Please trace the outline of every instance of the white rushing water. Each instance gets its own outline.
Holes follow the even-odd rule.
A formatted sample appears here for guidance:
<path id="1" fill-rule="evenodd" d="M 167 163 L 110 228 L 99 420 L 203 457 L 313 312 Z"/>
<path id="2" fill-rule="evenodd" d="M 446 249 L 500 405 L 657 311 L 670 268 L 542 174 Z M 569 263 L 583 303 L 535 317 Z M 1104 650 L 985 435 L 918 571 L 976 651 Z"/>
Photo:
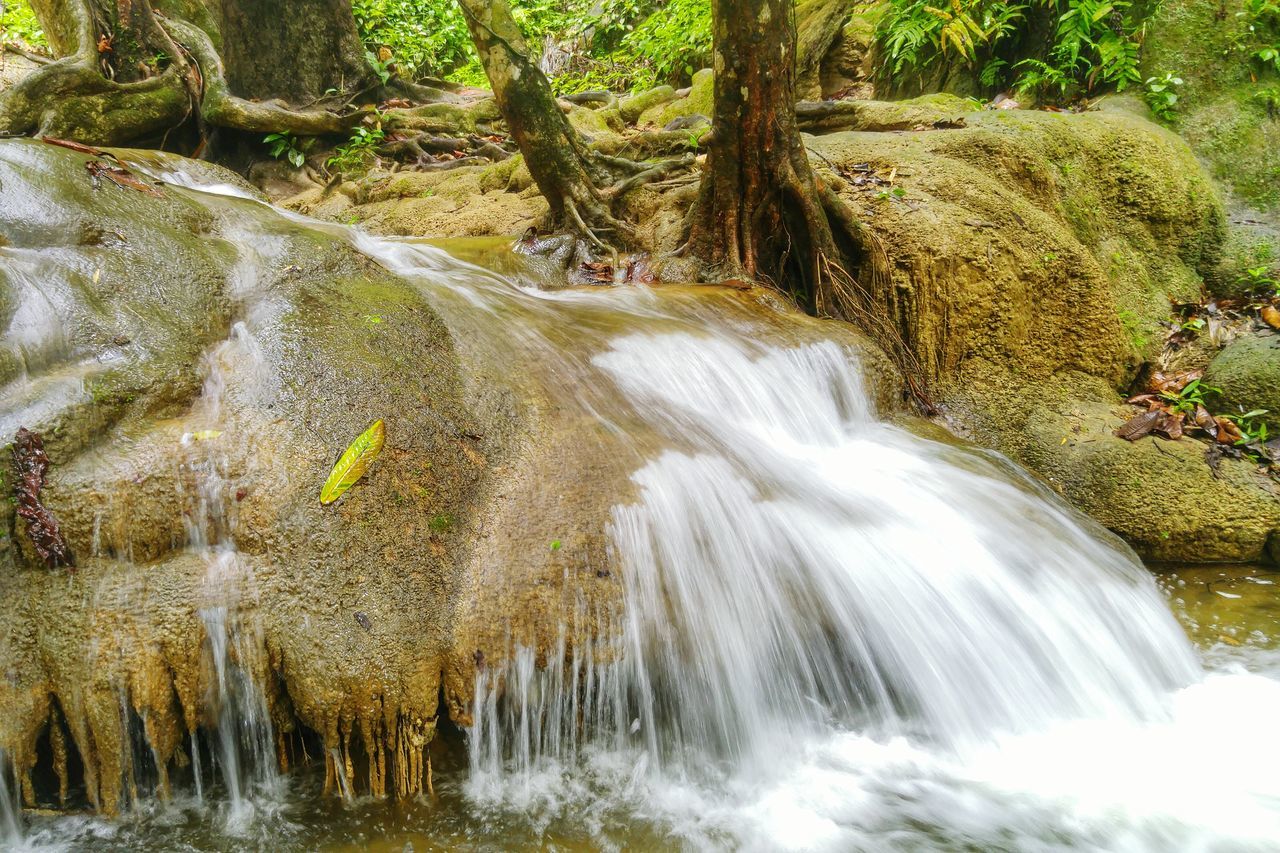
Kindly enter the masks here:
<path id="1" fill-rule="evenodd" d="M 526 359 L 545 359 L 566 397 L 601 417 L 641 423 L 660 446 L 635 447 L 634 496 L 614 507 L 608 536 L 625 591 L 612 636 L 583 639 L 575 612 L 567 612 L 559 650 L 539 669 L 533 649 L 515 648 L 477 673 L 463 839 L 492 825 L 556 828 L 595 846 L 783 850 L 1280 850 L 1280 672 L 1248 673 L 1232 664 L 1207 672 L 1149 576 L 1130 551 L 996 455 L 926 440 L 879 419 L 856 354 L 833 340 L 793 344 L 750 320 L 729 319 L 642 288 L 541 291 L 532 277 L 498 277 L 421 243 L 381 239 L 324 225 L 427 292 L 455 330 L 465 327 Z M 219 718 L 211 755 L 236 815 L 248 789 L 270 787 L 271 730 L 259 692 L 236 661 L 252 658 L 253 632 L 235 617 L 253 577 L 226 543 L 235 508 L 224 493 L 215 442 L 195 456 L 207 522 L 190 540 L 209 557 L 209 601 L 202 606 L 219 691 L 208 699 Z M 253 345 L 251 320 L 209 357 L 204 416 L 210 431 L 220 427 L 217 400 L 269 384 Z M 269 240 L 245 237 L 250 252 L 270 252 Z M 248 254 L 237 275 L 253 274 Z"/>
<path id="2" fill-rule="evenodd" d="M 612 538 L 626 583 L 623 660 L 578 676 L 556 670 L 537 678 L 525 651 L 502 673 L 507 695 L 498 703 L 490 674 L 481 679 L 472 747 L 476 797 L 523 807 L 557 809 L 582 777 L 597 774 L 596 799 L 613 784 L 691 842 L 770 849 L 991 848 L 1213 849 L 1228 840 L 1261 850 L 1280 846 L 1280 783 L 1272 771 L 1280 753 L 1269 718 L 1280 710 L 1280 683 L 1243 672 L 1203 677 L 1187 640 L 1144 570 L 1129 553 L 996 459 L 928 442 L 876 421 L 848 354 L 832 343 L 783 350 L 746 341 L 681 335 L 623 336 L 595 361 L 681 449 L 666 451 L 634 474 L 641 500 L 615 509 Z M 562 733 L 578 702 L 594 703 L 594 767 L 575 768 L 577 745 Z"/>
<path id="3" fill-rule="evenodd" d="M 511 319 L 513 300 L 527 317 L 587 305 L 628 315 L 635 331 L 604 335 L 590 364 L 565 369 L 566 382 L 609 383 L 669 445 L 634 472 L 640 500 L 615 508 L 610 536 L 626 589 L 617 645 L 605 639 L 575 644 L 538 671 L 532 649 L 514 648 L 507 663 L 480 671 L 470 735 L 470 795 L 481 810 L 503 806 L 540 824 L 568 818 L 587 826 L 637 819 L 661 826 L 671 844 L 752 849 L 1280 849 L 1280 739 L 1265 734 L 1280 711 L 1280 682 L 1243 671 L 1207 674 L 1147 571 L 1131 551 L 999 456 L 922 439 L 877 419 L 855 355 L 833 342 L 780 347 L 749 327 L 697 328 L 688 316 L 667 316 L 642 292 L 541 292 L 493 285 L 429 247 L 359 235 L 359 248 L 428 288 L 463 289 L 470 305 L 502 317 L 508 335 L 549 325 Z"/>

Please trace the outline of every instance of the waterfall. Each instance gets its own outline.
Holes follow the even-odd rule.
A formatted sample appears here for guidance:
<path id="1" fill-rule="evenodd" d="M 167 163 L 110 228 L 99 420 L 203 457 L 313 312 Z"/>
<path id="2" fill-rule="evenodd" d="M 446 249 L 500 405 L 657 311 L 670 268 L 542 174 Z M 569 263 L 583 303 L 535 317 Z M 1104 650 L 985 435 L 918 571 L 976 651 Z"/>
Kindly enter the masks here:
<path id="1" fill-rule="evenodd" d="M 556 401 L 614 427 L 635 488 L 612 508 L 607 534 L 621 601 L 606 613 L 567 609 L 555 645 L 488 650 L 475 675 L 464 787 L 441 775 L 431 845 L 846 850 L 915 849 L 1273 849 L 1280 834 L 1280 743 L 1269 734 L 1280 711 L 1280 681 L 1229 667 L 1206 673 L 1148 574 L 1129 549 L 997 454 L 928 440 L 880 418 L 848 337 L 797 331 L 802 321 L 736 309 L 713 296 L 639 287 L 554 290 L 525 266 L 499 277 L 419 241 L 382 239 L 282 213 L 292 223 L 338 235 L 427 293 L 461 346 L 493 347 L 550 387 Z M 270 308 L 255 279 L 272 238 L 246 232 L 232 288 L 244 318 L 206 359 L 204 388 L 185 453 L 195 485 L 188 546 L 207 561 L 197 611 L 205 627 L 212 682 L 205 700 L 209 736 L 190 740 L 197 795 L 226 792 L 226 821 L 194 847 L 226 847 L 278 782 L 271 721 L 263 689 L 252 563 L 235 549 L 236 503 L 225 441 L 241 440 L 223 402 L 230 394 L 271 394 L 272 376 L 253 335 L 256 313 Z M 347 802 L 268 843 L 295 850 L 389 838 L 413 808 L 387 815 Z M 17 806 L 0 765 L 0 834 L 20 832 Z M 154 820 L 145 831 L 187 845 L 186 830 Z M 234 187 L 201 188 L 225 196 L 244 195 Z M 116 849 L 147 837 L 124 833 Z"/>
<path id="2" fill-rule="evenodd" d="M 0 848 L 18 847 L 24 838 L 18 780 L 15 775 L 15 769 L 4 751 L 0 749 Z"/>
<path id="3" fill-rule="evenodd" d="M 741 340 L 674 334 L 623 336 L 594 361 L 673 445 L 633 474 L 641 499 L 615 508 L 610 535 L 626 586 L 620 657 L 599 671 L 531 675 L 528 653 L 518 653 L 501 676 L 508 696 L 499 711 L 486 676 L 478 686 L 476 718 L 486 727 L 471 747 L 491 769 L 496 737 L 507 734 L 508 773 L 530 773 L 529 739 L 542 739 L 541 755 L 568 762 L 570 737 L 547 741 L 547 729 L 573 728 L 579 711 L 562 698 L 542 712 L 545 695 L 573 694 L 604 709 L 585 728 L 593 738 L 636 746 L 653 774 L 672 762 L 682 774 L 729 766 L 737 776 L 767 777 L 798 744 L 831 730 L 911 735 L 949 749 L 1080 717 L 1162 718 L 1169 692 L 1197 680 L 1199 668 L 1184 635 L 1133 555 L 993 457 L 926 441 L 876 420 L 853 355 L 831 342 L 784 349 Z M 540 705 L 531 722 L 543 733 L 528 735 L 530 701 Z"/>
<path id="4" fill-rule="evenodd" d="M 210 738 L 211 756 L 226 797 L 225 826 L 232 835 L 244 831 L 254 819 L 254 794 L 275 792 L 279 782 L 274 732 L 267 701 L 255 674 L 264 652 L 256 616 L 241 605 L 253 599 L 253 570 L 235 549 L 234 534 L 237 523 L 235 493 L 220 435 L 231 426 L 224 411 L 227 395 L 262 393 L 270 375 L 260 348 L 244 320 L 234 323 L 230 336 L 207 354 L 204 367 L 205 379 L 195 418 L 200 430 L 184 436 L 195 485 L 194 510 L 186 521 L 189 548 L 204 556 L 207 566 L 199 615 L 205 629 L 206 647 L 214 677 L 205 699 L 208 716 L 214 722 Z M 233 272 L 232 291 L 242 297 L 252 293 L 261 259 L 256 251 L 246 251 Z M 196 795 L 203 800 L 204 790 L 198 738 L 191 738 Z"/>

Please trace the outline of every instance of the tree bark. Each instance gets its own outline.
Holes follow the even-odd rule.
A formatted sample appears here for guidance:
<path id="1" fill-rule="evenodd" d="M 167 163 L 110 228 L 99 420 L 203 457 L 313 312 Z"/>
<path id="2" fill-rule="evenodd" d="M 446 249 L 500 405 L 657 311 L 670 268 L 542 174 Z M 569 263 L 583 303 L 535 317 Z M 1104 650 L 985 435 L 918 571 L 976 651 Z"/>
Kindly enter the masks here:
<path id="1" fill-rule="evenodd" d="M 329 89 L 347 93 L 370 80 L 370 71 L 357 31 L 350 0 L 291 0 L 286 5 L 274 0 L 231 0 L 222 4 L 221 31 L 227 85 L 240 98 L 256 100 L 281 99 L 300 106 L 316 102 Z"/>
<path id="2" fill-rule="evenodd" d="M 598 247 L 624 248 L 632 241 L 632 228 L 613 217 L 603 187 L 612 181 L 607 169 L 595 162 L 561 110 L 546 77 L 530 55 L 506 0 L 458 0 L 501 112 L 538 187 L 550 206 L 552 229 L 568 231 L 589 240 Z"/>
<path id="3" fill-rule="evenodd" d="M 840 315 L 828 265 L 839 262 L 840 254 L 797 125 L 795 109 L 795 42 L 790 0 L 713 0 L 715 83 L 715 107 L 706 170 L 694 210 L 687 249 L 708 264 L 719 277 L 763 280 L 791 293 L 810 310 L 820 314 Z"/>

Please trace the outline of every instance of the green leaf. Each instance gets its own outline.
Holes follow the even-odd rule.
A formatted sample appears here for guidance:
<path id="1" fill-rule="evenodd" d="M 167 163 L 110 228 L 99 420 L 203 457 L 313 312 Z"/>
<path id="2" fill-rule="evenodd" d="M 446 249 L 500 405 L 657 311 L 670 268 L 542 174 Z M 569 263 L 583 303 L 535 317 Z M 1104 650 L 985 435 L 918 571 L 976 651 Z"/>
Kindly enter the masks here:
<path id="1" fill-rule="evenodd" d="M 349 445 L 331 472 L 320 493 L 320 501 L 323 506 L 333 503 L 355 484 L 363 475 L 379 454 L 384 444 L 385 434 L 384 422 L 379 418 Z"/>
<path id="2" fill-rule="evenodd" d="M 550 550 L 554 552 L 559 550 L 562 546 L 561 540 L 555 539 L 550 544 Z"/>

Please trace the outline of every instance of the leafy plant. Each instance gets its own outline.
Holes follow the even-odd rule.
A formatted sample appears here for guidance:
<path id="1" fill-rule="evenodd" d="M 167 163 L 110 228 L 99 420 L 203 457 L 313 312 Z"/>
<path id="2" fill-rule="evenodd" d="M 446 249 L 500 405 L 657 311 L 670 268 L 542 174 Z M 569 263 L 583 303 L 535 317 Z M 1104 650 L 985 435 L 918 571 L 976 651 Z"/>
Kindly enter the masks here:
<path id="1" fill-rule="evenodd" d="M 48 51 L 48 41 L 40 24 L 29 4 L 23 0 L 0 0 L 0 42 L 9 41 L 20 41 L 33 48 L 43 51 Z"/>
<path id="2" fill-rule="evenodd" d="M 1145 91 L 1144 98 L 1154 114 L 1163 121 L 1170 122 L 1176 117 L 1175 106 L 1178 101 L 1178 95 L 1175 89 L 1183 84 L 1183 80 L 1170 72 L 1166 72 L 1162 77 L 1149 77 L 1145 82 Z"/>
<path id="3" fill-rule="evenodd" d="M 695 151 L 702 147 L 702 140 L 711 130 L 711 126 L 707 125 L 702 127 L 694 128 L 688 130 L 688 136 L 684 143 L 685 147 L 690 150 Z"/>
<path id="4" fill-rule="evenodd" d="M 1261 293 L 1273 291 L 1280 296 L 1280 282 L 1273 278 L 1268 267 L 1264 266 L 1247 268 L 1237 279 L 1237 284 L 1246 290 Z"/>
<path id="5" fill-rule="evenodd" d="M 1269 414 L 1268 410 L 1259 409 L 1240 414 L 1227 414 L 1221 415 L 1236 425 L 1243 437 L 1235 443 L 1239 445 L 1246 445 L 1256 443 L 1264 443 L 1268 441 L 1268 426 L 1259 419 L 1263 416 Z"/>
<path id="6" fill-rule="evenodd" d="M 1162 392 L 1159 396 L 1169 403 L 1170 410 L 1174 413 L 1193 414 L 1199 406 L 1208 409 L 1205 394 L 1220 394 L 1220 389 L 1205 385 L 1201 379 L 1194 379 L 1177 392 Z"/>
<path id="7" fill-rule="evenodd" d="M 376 156 L 375 151 L 385 138 L 385 133 L 380 126 L 369 127 L 359 126 L 354 131 L 348 143 L 337 148 L 334 154 L 325 162 L 328 167 L 338 172 L 354 172 L 368 167 L 371 160 Z"/>
<path id="8" fill-rule="evenodd" d="M 1207 324 L 1206 320 L 1200 317 L 1192 317 L 1181 321 L 1178 325 L 1178 331 L 1183 333 L 1188 336 L 1197 334 L 1204 329 Z"/>
<path id="9" fill-rule="evenodd" d="M 1142 80 L 1138 70 L 1139 41 L 1146 5 L 1137 8 L 1131 0 L 1027 0 L 1021 3 L 1004 0 L 952 0 L 948 3 L 931 0 L 886 0 L 885 11 L 876 32 L 884 57 L 884 70 L 894 74 L 927 72 L 936 64 L 947 66 L 958 64 L 976 71 L 981 84 L 992 90 L 1011 84 L 1020 90 L 1063 97 L 1091 93 L 1105 86 L 1121 90 Z M 1030 34 L 1048 25 L 1051 37 L 1043 44 L 1033 40 Z"/>
<path id="10" fill-rule="evenodd" d="M 1253 54 L 1253 58 L 1263 64 L 1264 66 L 1269 64 L 1274 67 L 1277 72 L 1280 72 L 1280 43 L 1273 45 L 1264 47 L 1258 50 Z"/>
<path id="11" fill-rule="evenodd" d="M 429 74 L 442 75 L 466 65 L 474 56 L 469 32 L 465 21 L 456 3 L 437 0 L 353 0 L 352 8 L 360 35 L 367 51 L 376 58 L 379 48 L 386 47 L 392 51 L 402 75 L 410 78 Z"/>
<path id="12" fill-rule="evenodd" d="M 268 151 L 271 157 L 278 159 L 285 158 L 296 168 L 301 168 L 305 160 L 305 151 L 312 143 L 311 139 L 300 140 L 289 131 L 268 134 L 262 141 L 269 146 Z"/>
<path id="13" fill-rule="evenodd" d="M 366 60 L 377 77 L 385 84 L 390 80 L 394 72 L 394 59 L 392 51 L 388 48 L 382 48 L 386 57 L 380 56 L 372 51 L 366 50 L 365 55 Z"/>
<path id="14" fill-rule="evenodd" d="M 633 85 L 637 88 L 647 88 L 659 82 L 682 82 L 688 80 L 694 72 L 710 63 L 712 36 L 710 0 L 669 0 L 657 11 L 646 18 L 621 40 L 620 49 L 633 60 L 637 68 Z"/>

